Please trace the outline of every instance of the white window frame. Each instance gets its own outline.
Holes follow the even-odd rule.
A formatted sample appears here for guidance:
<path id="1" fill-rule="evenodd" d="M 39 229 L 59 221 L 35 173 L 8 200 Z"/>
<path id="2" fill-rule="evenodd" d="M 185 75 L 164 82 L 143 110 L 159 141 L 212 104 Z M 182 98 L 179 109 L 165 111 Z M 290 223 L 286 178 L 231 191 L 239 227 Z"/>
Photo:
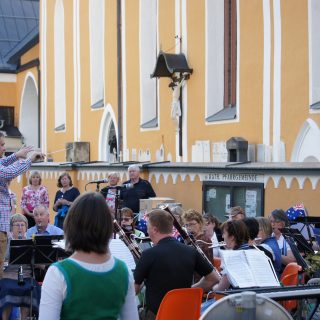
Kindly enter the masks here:
<path id="1" fill-rule="evenodd" d="M 89 0 L 89 23 L 90 45 L 90 77 L 91 99 L 91 107 L 95 108 L 104 106 L 104 39 L 104 0 Z"/>
<path id="2" fill-rule="evenodd" d="M 158 37 L 158 0 L 140 0 L 140 20 L 139 33 L 140 37 L 139 41 L 140 45 L 140 103 L 141 119 L 140 117 L 141 128 L 145 129 L 158 127 L 158 87 L 156 78 L 150 78 L 150 74 L 152 74 L 157 59 Z"/>
<path id="3" fill-rule="evenodd" d="M 55 131 L 64 131 L 66 128 L 66 89 L 65 66 L 65 39 L 64 32 L 65 34 L 64 19 L 64 9 L 62 0 L 57 0 L 55 5 L 54 18 L 54 114 L 55 118 L 54 119 Z"/>

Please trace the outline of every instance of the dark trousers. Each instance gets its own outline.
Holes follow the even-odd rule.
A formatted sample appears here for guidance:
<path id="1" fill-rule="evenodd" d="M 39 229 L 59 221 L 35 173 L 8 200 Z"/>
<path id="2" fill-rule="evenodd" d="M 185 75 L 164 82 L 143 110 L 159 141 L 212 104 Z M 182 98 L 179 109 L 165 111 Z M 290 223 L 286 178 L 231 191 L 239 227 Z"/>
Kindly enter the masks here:
<path id="1" fill-rule="evenodd" d="M 156 319 L 156 315 L 151 311 L 147 309 L 142 309 L 139 313 L 139 319 L 142 320 L 154 320 Z"/>

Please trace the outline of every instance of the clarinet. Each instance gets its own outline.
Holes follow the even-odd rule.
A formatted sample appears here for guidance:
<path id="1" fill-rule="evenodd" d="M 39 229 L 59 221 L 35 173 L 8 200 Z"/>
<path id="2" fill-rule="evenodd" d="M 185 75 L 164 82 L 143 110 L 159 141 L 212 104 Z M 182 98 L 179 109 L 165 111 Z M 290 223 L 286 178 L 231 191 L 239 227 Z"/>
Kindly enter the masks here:
<path id="1" fill-rule="evenodd" d="M 114 226 L 114 230 L 118 233 L 120 239 L 123 241 L 130 251 L 135 259 L 138 260 L 140 259 L 142 253 L 141 250 L 136 242 L 129 237 L 127 235 L 123 230 L 117 221 L 118 220 L 114 220 L 113 222 Z"/>
<path id="2" fill-rule="evenodd" d="M 204 253 L 198 244 L 194 241 L 192 239 L 189 235 L 182 227 L 174 215 L 169 208 L 169 206 L 167 205 L 159 205 L 159 209 L 165 210 L 166 211 L 172 216 L 173 220 L 173 224 L 174 226 L 180 234 L 183 239 L 185 244 L 193 246 L 195 248 L 205 261 L 207 261 L 215 270 L 218 274 L 219 274 L 217 270 L 215 268 L 212 263 Z"/>

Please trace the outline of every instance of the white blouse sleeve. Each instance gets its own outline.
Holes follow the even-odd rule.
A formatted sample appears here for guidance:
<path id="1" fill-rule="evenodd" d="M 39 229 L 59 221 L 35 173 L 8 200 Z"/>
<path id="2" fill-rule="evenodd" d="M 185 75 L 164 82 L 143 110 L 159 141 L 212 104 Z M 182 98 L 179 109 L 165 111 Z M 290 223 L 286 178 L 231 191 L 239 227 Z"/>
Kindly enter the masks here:
<path id="1" fill-rule="evenodd" d="M 39 320 L 55 320 L 60 319 L 60 314 L 62 306 L 62 303 L 66 295 L 66 283 L 63 275 L 56 266 L 51 266 L 48 270 L 45 277 L 42 287 L 41 294 L 40 308 L 39 313 Z"/>

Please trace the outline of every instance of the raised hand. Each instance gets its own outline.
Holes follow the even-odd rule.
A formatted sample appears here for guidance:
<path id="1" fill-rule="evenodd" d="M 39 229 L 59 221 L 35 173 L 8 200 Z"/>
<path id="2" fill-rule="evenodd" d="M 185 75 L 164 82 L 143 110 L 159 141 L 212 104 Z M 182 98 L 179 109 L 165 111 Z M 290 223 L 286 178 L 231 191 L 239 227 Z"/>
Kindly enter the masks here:
<path id="1" fill-rule="evenodd" d="M 18 150 L 15 154 L 18 159 L 22 158 L 24 159 L 26 158 L 28 153 L 34 150 L 34 147 L 32 146 L 26 146 L 22 147 L 19 151 Z"/>

